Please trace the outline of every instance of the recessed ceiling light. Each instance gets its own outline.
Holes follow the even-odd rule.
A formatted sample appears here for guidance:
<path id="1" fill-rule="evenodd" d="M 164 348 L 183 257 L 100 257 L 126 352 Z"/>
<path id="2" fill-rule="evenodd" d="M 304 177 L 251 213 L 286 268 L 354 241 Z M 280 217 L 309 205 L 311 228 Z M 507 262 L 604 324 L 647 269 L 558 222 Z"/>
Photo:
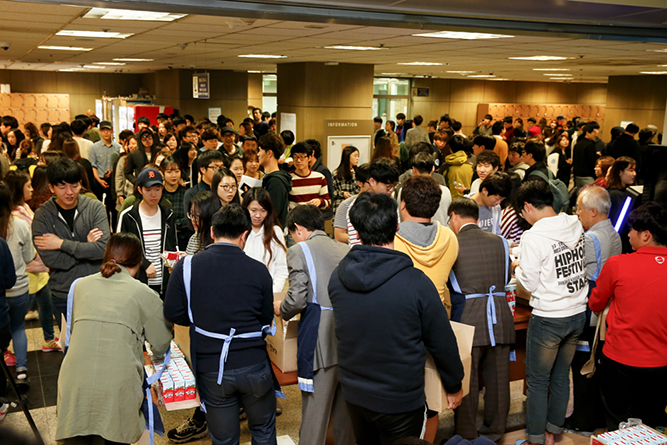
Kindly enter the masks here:
<path id="1" fill-rule="evenodd" d="M 507 59 L 518 60 L 541 61 L 554 61 L 559 60 L 574 59 L 574 57 L 549 56 L 524 56 L 520 57 L 510 57 Z"/>
<path id="2" fill-rule="evenodd" d="M 155 60 L 153 59 L 131 58 L 115 58 L 112 60 L 116 61 L 129 62 L 151 62 Z"/>
<path id="3" fill-rule="evenodd" d="M 126 65 L 125 63 L 117 62 L 94 62 L 92 63 L 96 65 L 113 66 L 122 66 Z"/>
<path id="4" fill-rule="evenodd" d="M 511 35 L 493 34 L 487 33 L 465 32 L 441 31 L 440 32 L 424 33 L 414 34 L 411 36 L 454 39 L 472 40 L 487 39 L 510 38 L 515 37 Z"/>
<path id="5" fill-rule="evenodd" d="M 69 30 L 62 30 L 56 33 L 57 36 L 83 37 L 96 38 L 116 38 L 123 39 L 129 37 L 133 35 L 133 33 L 106 32 L 102 31 L 91 31 Z"/>
<path id="6" fill-rule="evenodd" d="M 461 75 L 468 74 L 473 74 L 477 71 L 446 71 L 446 73 L 455 74 L 463 74 Z"/>
<path id="7" fill-rule="evenodd" d="M 155 21 L 163 21 L 170 22 L 187 16 L 187 14 L 174 14 L 162 12 L 139 11 L 119 9 L 92 8 L 89 12 L 84 15 L 83 18 L 103 19 L 124 20 Z"/>
<path id="8" fill-rule="evenodd" d="M 648 50 L 646 51 L 653 52 L 667 53 L 667 49 L 659 49 L 657 50 Z"/>
<path id="9" fill-rule="evenodd" d="M 326 49 L 347 50 L 366 51 L 381 50 L 384 48 L 376 47 L 357 46 L 339 45 L 334 45 L 332 46 L 327 46 L 323 47 Z"/>
<path id="10" fill-rule="evenodd" d="M 667 74 L 667 71 L 654 71 L 652 72 L 648 71 L 646 72 L 640 72 L 640 74 L 658 75 L 662 75 Z"/>
<path id="11" fill-rule="evenodd" d="M 418 66 L 439 66 L 443 65 L 443 63 L 429 62 L 412 62 L 408 63 L 398 63 L 398 65 Z"/>
<path id="12" fill-rule="evenodd" d="M 280 55 L 275 55 L 255 54 L 247 54 L 243 55 L 238 55 L 238 57 L 243 58 L 251 58 L 270 59 L 276 59 L 285 58 L 288 56 Z"/>
<path id="13" fill-rule="evenodd" d="M 570 69 L 566 68 L 533 68 L 534 71 L 570 71 Z"/>
<path id="14" fill-rule="evenodd" d="M 97 65 L 84 65 L 83 68 L 90 69 L 103 69 L 107 68 L 105 66 Z"/>
<path id="15" fill-rule="evenodd" d="M 546 73 L 543 75 L 553 77 L 571 77 L 574 75 L 570 74 L 552 73 Z"/>
<path id="16" fill-rule="evenodd" d="M 466 77 L 471 78 L 492 78 L 497 77 L 493 75 L 489 75 L 479 74 L 477 75 L 469 75 Z"/>
<path id="17" fill-rule="evenodd" d="M 90 51 L 94 48 L 75 47 L 65 46 L 38 46 L 38 49 L 49 50 L 55 50 L 74 51 Z"/>

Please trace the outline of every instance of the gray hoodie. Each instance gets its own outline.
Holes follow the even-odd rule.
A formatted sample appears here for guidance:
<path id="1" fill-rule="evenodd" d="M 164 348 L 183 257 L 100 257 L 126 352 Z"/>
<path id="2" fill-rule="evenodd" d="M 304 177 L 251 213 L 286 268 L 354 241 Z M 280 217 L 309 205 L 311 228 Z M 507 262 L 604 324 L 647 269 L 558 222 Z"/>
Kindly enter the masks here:
<path id="1" fill-rule="evenodd" d="M 55 251 L 37 250 L 44 263 L 50 270 L 49 287 L 55 297 L 66 299 L 71 284 L 75 279 L 99 272 L 105 248 L 110 236 L 110 231 L 105 209 L 103 203 L 79 194 L 76 213 L 74 220 L 74 231 L 72 232 L 63 217 L 59 214 L 54 197 L 42 205 L 35 214 L 32 227 L 33 237 L 40 236 L 51 232 L 64 240 L 60 249 Z M 87 235 L 95 227 L 104 233 L 99 240 L 93 243 L 87 242 Z"/>

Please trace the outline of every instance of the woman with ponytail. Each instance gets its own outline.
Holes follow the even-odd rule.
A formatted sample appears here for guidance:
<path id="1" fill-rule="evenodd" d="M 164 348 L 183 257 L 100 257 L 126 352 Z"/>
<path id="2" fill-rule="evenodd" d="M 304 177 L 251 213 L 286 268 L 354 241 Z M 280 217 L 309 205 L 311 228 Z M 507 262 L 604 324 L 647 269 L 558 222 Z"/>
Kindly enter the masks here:
<path id="1" fill-rule="evenodd" d="M 72 311 L 67 324 L 71 329 L 69 346 L 61 367 L 58 383 L 58 419 L 56 440 L 63 440 L 65 444 L 91 439 L 84 443 L 110 442 L 128 444 L 137 442 L 144 431 L 145 421 L 140 409 L 143 399 L 144 363 L 143 348 L 144 340 L 148 341 L 154 354 L 161 356 L 167 351 L 171 338 L 171 325 L 163 319 L 163 305 L 157 293 L 133 277 L 142 266 L 143 251 L 140 239 L 132 233 L 116 233 L 107 243 L 100 272 L 75 281 L 70 290 Z"/>

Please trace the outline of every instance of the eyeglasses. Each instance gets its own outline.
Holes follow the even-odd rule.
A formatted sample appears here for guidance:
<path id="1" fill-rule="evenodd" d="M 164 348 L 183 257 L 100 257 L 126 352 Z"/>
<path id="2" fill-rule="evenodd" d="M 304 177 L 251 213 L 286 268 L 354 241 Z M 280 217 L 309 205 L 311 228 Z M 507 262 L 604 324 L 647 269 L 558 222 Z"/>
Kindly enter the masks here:
<path id="1" fill-rule="evenodd" d="M 395 190 L 396 184 L 384 184 L 387 192 L 393 192 Z"/>
<path id="2" fill-rule="evenodd" d="M 237 185 L 221 185 L 222 189 L 228 192 L 237 190 Z"/>
<path id="3" fill-rule="evenodd" d="M 292 156 L 295 161 L 298 160 L 307 160 L 308 158 L 308 156 L 306 155 L 300 156 L 294 155 Z"/>
<path id="4" fill-rule="evenodd" d="M 191 220 L 198 221 L 199 219 L 199 215 L 195 215 L 190 213 L 192 212 L 187 212 L 186 214 L 187 218 Z"/>
<path id="5" fill-rule="evenodd" d="M 223 167 L 222 165 L 216 164 L 212 164 L 208 166 L 205 168 L 210 169 L 216 171 L 217 171 Z"/>
<path id="6" fill-rule="evenodd" d="M 148 138 L 152 139 L 153 138 L 152 135 L 146 134 L 142 136 L 142 139 L 150 139 Z"/>

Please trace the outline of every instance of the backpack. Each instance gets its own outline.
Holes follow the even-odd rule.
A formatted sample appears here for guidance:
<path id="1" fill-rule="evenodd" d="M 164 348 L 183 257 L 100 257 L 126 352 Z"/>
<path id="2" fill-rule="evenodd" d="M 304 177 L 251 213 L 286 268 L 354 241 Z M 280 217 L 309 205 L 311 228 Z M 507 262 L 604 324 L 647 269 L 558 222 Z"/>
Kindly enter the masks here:
<path id="1" fill-rule="evenodd" d="M 535 175 L 546 181 L 549 186 L 554 197 L 553 207 L 555 212 L 559 213 L 566 210 L 569 204 L 569 194 L 567 186 L 559 179 L 553 177 L 553 173 L 548 169 L 547 170 L 549 177 L 542 172 L 537 170 L 533 171 L 530 175 Z"/>

